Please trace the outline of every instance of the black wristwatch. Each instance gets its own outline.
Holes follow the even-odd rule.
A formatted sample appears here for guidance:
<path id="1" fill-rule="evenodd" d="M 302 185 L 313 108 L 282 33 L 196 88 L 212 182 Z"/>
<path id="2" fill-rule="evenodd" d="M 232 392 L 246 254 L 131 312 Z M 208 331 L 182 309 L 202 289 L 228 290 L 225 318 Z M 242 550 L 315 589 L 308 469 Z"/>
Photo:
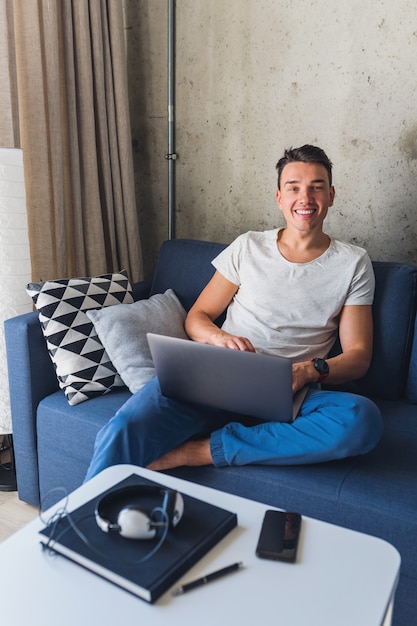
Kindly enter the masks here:
<path id="1" fill-rule="evenodd" d="M 328 377 L 329 373 L 329 366 L 327 362 L 322 358 L 312 358 L 311 361 L 313 364 L 316 370 L 319 374 L 319 378 L 317 382 L 320 383 L 322 382 Z"/>

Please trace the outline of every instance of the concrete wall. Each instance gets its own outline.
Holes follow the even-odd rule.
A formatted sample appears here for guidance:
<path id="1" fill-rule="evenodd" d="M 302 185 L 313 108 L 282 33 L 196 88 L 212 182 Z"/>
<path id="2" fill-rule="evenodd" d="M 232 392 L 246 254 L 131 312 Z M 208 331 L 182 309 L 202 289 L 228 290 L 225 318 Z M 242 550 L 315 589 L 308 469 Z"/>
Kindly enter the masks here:
<path id="1" fill-rule="evenodd" d="M 320 0 L 176 0 L 176 152 L 177 236 L 228 242 L 244 230 L 273 228 L 282 223 L 275 202 L 276 162 L 285 147 L 313 143 L 322 146 L 333 161 L 337 198 L 327 220 L 327 233 L 365 246 L 373 259 L 417 262 L 417 4 L 412 0 L 347 0 L 343 3 Z M 138 201 L 147 273 L 151 272 L 158 247 L 167 236 L 167 93 L 167 0 L 125 0 L 134 153 Z"/>

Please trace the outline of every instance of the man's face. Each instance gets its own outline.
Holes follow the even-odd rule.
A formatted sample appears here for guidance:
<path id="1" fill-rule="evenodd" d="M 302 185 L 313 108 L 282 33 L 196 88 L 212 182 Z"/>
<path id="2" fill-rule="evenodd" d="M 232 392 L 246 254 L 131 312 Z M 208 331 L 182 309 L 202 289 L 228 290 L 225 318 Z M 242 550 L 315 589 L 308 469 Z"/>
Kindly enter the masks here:
<path id="1" fill-rule="evenodd" d="M 321 229 L 329 207 L 333 204 L 335 193 L 334 187 L 329 184 L 328 172 L 323 165 L 316 163 L 293 162 L 286 165 L 281 173 L 280 190 L 275 191 L 277 203 L 284 216 L 288 227 L 292 227 L 300 231 L 309 232 L 317 228 Z"/>

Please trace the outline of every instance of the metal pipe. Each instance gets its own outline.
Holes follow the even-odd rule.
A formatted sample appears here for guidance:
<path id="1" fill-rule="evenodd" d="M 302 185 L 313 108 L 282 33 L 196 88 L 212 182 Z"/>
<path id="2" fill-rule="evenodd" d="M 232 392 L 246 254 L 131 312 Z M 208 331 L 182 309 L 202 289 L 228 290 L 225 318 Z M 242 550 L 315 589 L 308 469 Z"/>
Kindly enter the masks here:
<path id="1" fill-rule="evenodd" d="M 168 161 L 168 235 L 169 239 L 175 239 L 175 161 L 177 157 L 175 150 L 175 0 L 168 0 L 168 153 L 166 157 Z"/>

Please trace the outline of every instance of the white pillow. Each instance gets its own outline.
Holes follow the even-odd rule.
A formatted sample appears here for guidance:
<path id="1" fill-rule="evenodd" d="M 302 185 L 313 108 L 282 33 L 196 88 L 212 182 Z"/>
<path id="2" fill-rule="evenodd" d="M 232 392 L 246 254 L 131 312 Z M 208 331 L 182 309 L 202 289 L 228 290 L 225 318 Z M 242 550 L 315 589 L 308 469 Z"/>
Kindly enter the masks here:
<path id="1" fill-rule="evenodd" d="M 156 294 L 147 299 L 128 304 L 88 311 L 87 315 L 93 323 L 96 331 L 112 363 L 123 381 L 132 393 L 136 392 L 155 376 L 155 371 L 146 336 L 148 332 L 180 338 L 188 338 L 184 329 L 184 324 L 186 312 L 172 289 L 168 289 L 164 294 Z"/>

